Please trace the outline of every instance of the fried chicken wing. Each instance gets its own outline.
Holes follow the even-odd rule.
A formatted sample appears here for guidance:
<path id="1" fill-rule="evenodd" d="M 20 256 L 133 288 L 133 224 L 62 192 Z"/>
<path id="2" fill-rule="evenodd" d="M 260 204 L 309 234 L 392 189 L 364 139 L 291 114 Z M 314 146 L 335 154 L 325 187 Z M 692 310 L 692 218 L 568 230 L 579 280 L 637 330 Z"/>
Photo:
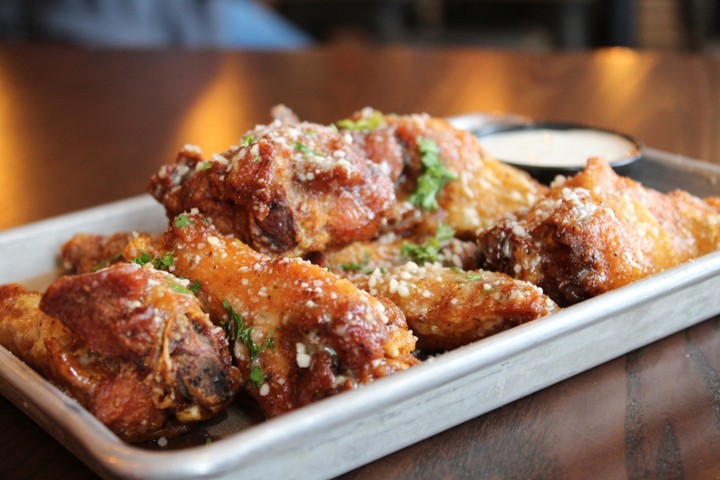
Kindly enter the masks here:
<path id="1" fill-rule="evenodd" d="M 173 255 L 172 272 L 196 283 L 199 289 L 197 294 L 206 310 L 217 324 L 226 324 L 234 341 L 234 355 L 245 379 L 248 392 L 256 399 L 267 416 L 272 417 L 325 397 L 350 389 L 407 368 L 418 362 L 412 354 L 416 340 L 408 329 L 402 314 L 391 302 L 379 300 L 358 289 L 349 281 L 337 278 L 325 269 L 298 258 L 272 258 L 255 251 L 237 239 L 222 235 L 205 217 L 195 214 L 183 214 L 173 223 L 159 243 L 135 239 L 126 248 L 125 258 L 133 258 L 147 251 L 158 257 Z"/>
<path id="2" fill-rule="evenodd" d="M 348 277 L 359 287 L 374 295 L 388 298 L 402 310 L 411 329 L 418 339 L 417 345 L 420 350 L 435 351 L 453 349 L 529 321 L 543 317 L 559 309 L 554 302 L 534 285 L 514 279 L 504 274 L 482 271 L 464 271 L 448 268 L 436 263 L 429 263 L 419 266 L 413 262 L 383 270 L 377 269 L 370 274 L 358 273 L 348 273 Z"/>
<path id="3" fill-rule="evenodd" d="M 560 305 L 566 306 L 617 288 L 644 277 L 720 248 L 720 210 L 713 201 L 707 202 L 680 190 L 664 194 L 645 187 L 629 178 L 618 176 L 606 162 L 600 159 L 591 159 L 584 170 L 573 177 L 555 182 L 547 195 L 542 198 L 527 212 L 504 220 L 478 236 L 483 267 L 500 271 L 539 286 Z"/>
<path id="4" fill-rule="evenodd" d="M 371 109 L 364 109 L 350 118 L 354 123 L 367 127 L 359 129 L 360 133 L 354 133 L 357 143 L 363 145 L 370 159 L 386 167 L 396 185 L 396 202 L 389 223 L 394 231 L 411 229 L 420 234 L 433 234 L 439 222 L 449 225 L 462 238 L 474 238 L 478 229 L 487 228 L 509 213 L 532 204 L 547 189 L 525 172 L 495 160 L 484 152 L 477 139 L 471 133 L 455 128 L 443 119 L 424 114 L 402 115 L 382 115 Z M 446 176 L 438 184 L 438 174 L 444 167 Z"/>
<path id="5" fill-rule="evenodd" d="M 392 182 L 376 163 L 369 161 L 362 150 L 355 145 L 351 136 L 328 126 L 305 122 L 289 123 L 277 120 L 269 125 L 261 125 L 246 134 L 243 143 L 205 161 L 196 148 L 185 147 L 173 163 L 166 165 L 151 180 L 150 191 L 165 207 L 170 218 L 194 208 L 211 217 L 221 232 L 234 234 L 255 249 L 264 253 L 296 256 L 359 240 L 367 240 L 377 235 L 395 198 Z"/>
<path id="6" fill-rule="evenodd" d="M 239 370 L 232 366 L 230 353 L 222 330 L 212 324 L 192 294 L 182 286 L 182 281 L 164 272 L 131 264 L 120 264 L 89 274 L 62 277 L 54 282 L 43 296 L 15 285 L 0 287 L 0 342 L 87 408 L 92 414 L 124 440 L 134 442 L 183 433 L 199 421 L 209 418 L 226 408 L 240 388 Z"/>

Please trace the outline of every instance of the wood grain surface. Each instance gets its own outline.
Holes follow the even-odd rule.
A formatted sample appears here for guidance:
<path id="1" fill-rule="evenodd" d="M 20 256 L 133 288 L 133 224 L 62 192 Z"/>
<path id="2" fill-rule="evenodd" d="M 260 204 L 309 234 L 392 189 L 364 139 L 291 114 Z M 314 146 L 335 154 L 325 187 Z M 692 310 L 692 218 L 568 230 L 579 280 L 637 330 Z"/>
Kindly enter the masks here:
<path id="1" fill-rule="evenodd" d="M 142 193 L 150 176 L 185 143 L 197 144 L 208 154 L 235 144 L 245 130 L 268 120 L 269 107 L 282 102 L 306 119 L 328 124 L 366 106 L 397 113 L 427 112 L 438 117 L 473 112 L 515 113 L 536 119 L 579 122 L 631 133 L 648 146 L 720 164 L 720 59 L 706 56 L 610 49 L 581 53 L 531 53 L 465 49 L 321 48 L 298 52 L 114 51 L 0 44 L 0 230 Z M 344 480 L 375 479 L 683 478 L 720 479 L 720 319 L 715 318 L 576 376 L 344 475 Z M 0 479 L 95 478 L 92 472 L 2 396 L 0 401 Z"/>

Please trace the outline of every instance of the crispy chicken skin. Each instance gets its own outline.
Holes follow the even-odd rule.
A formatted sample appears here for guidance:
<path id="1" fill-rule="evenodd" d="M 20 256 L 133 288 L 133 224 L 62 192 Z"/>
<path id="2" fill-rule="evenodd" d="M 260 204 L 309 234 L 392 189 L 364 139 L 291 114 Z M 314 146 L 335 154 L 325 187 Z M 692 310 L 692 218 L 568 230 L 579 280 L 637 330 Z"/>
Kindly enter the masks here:
<path id="1" fill-rule="evenodd" d="M 227 325 L 234 340 L 234 354 L 249 393 L 256 399 L 266 415 L 272 417 L 407 368 L 418 362 L 412 354 L 416 339 L 408 329 L 402 314 L 391 302 L 376 299 L 344 279 L 339 279 L 323 268 L 298 258 L 274 258 L 258 253 L 237 239 L 222 235 L 205 217 L 195 214 L 182 214 L 170 227 L 160 242 L 149 242 L 140 237 L 128 244 L 125 255 L 129 259 L 148 251 L 157 256 L 172 254 L 174 273 L 199 284 L 198 297 L 216 324 Z"/>
<path id="2" fill-rule="evenodd" d="M 52 284 L 44 295 L 13 285 L 0 287 L 0 342 L 79 402 L 121 438 L 131 443 L 184 433 L 198 421 L 207 419 L 226 408 L 240 388 L 239 370 L 232 366 L 230 353 L 222 330 L 212 324 L 192 294 L 184 293 L 181 281 L 164 272 L 131 264 L 122 264 L 89 274 L 62 277 Z"/>
<path id="3" fill-rule="evenodd" d="M 122 255 L 124 248 L 133 236 L 133 232 L 117 232 L 107 236 L 81 233 L 75 235 L 61 247 L 60 255 L 63 267 L 68 273 L 86 273 L 96 271 L 116 263 L 124 261 Z"/>
<path id="4" fill-rule="evenodd" d="M 52 378 L 53 374 L 52 351 L 70 349 L 74 339 L 72 332 L 59 321 L 43 313 L 38 307 L 42 293 L 35 291 L 31 291 L 19 284 L 0 285 L 0 344 L 44 376 Z"/>
<path id="5" fill-rule="evenodd" d="M 370 274 L 358 273 L 347 273 L 348 277 L 358 286 L 371 294 L 388 298 L 402 310 L 409 326 L 418 339 L 417 346 L 424 351 L 440 351 L 453 349 L 529 321 L 545 316 L 559 309 L 554 302 L 535 286 L 512 278 L 505 274 L 482 271 L 464 271 L 448 268 L 436 263 L 429 263 L 419 266 L 412 261 L 402 265 L 383 270 L 377 269 Z"/>
<path id="6" fill-rule="evenodd" d="M 614 289 L 644 277 L 720 248 L 720 208 L 680 190 L 664 194 L 645 187 L 629 178 L 618 176 L 604 160 L 590 159 L 585 169 L 573 177 L 556 181 L 547 195 L 540 199 L 529 211 L 507 219 L 479 235 L 479 247 L 483 266 L 538 285 L 560 305 L 567 306 Z"/>
<path id="7" fill-rule="evenodd" d="M 403 265 L 415 259 L 403 252 L 403 246 L 414 245 L 424 246 L 434 241 L 433 237 L 423 236 L 403 238 L 392 235 L 386 235 L 376 240 L 364 242 L 356 242 L 340 249 L 325 252 L 323 255 L 313 260 L 320 265 L 325 267 L 337 275 L 343 277 L 347 273 L 362 272 L 369 273 L 379 268 L 384 269 Z M 465 270 L 476 268 L 479 261 L 476 242 L 466 241 L 455 238 L 437 244 L 437 254 L 434 260 L 445 266 L 459 268 Z"/>
<path id="8" fill-rule="evenodd" d="M 328 126 L 305 122 L 291 123 L 277 119 L 269 125 L 260 125 L 246 134 L 241 144 L 205 160 L 197 148 L 185 147 L 173 162 L 164 166 L 151 178 L 150 191 L 165 207 L 170 218 L 194 208 L 211 217 L 220 231 L 233 234 L 255 249 L 267 254 L 297 256 L 307 252 L 322 251 L 329 247 L 372 238 L 378 234 L 395 199 L 392 181 L 377 164 L 368 160 L 362 150 L 353 144 L 353 137 Z"/>

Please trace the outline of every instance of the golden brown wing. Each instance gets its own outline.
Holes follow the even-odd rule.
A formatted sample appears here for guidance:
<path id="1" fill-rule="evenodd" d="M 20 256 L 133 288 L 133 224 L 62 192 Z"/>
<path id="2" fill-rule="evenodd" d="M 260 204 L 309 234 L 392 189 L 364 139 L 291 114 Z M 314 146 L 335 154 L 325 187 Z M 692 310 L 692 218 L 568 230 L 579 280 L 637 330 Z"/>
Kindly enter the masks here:
<path id="1" fill-rule="evenodd" d="M 196 422 L 209 418 L 228 406 L 239 388 L 239 372 L 231 364 L 231 357 L 222 330 L 214 326 L 199 308 L 197 301 L 182 285 L 182 281 L 164 272 L 123 263 L 91 274 L 63 277 L 54 282 L 43 296 L 36 292 L 29 292 L 17 286 L 0 287 L 0 342 L 78 401 L 120 437 L 131 442 L 176 435 L 188 430 Z"/>
<path id="2" fill-rule="evenodd" d="M 478 229 L 488 227 L 509 213 L 529 206 L 547 189 L 525 172 L 495 160 L 484 152 L 477 139 L 468 132 L 457 129 L 444 120 L 424 114 L 409 115 L 387 115 L 377 120 L 377 127 L 370 133 L 375 136 L 372 150 L 368 150 L 368 156 L 378 163 L 399 157 L 404 160 L 402 174 L 392 177 L 396 184 L 395 218 L 391 218 L 391 227 L 397 230 L 420 223 L 414 227 L 416 233 L 433 234 L 439 222 L 449 225 L 461 238 L 474 237 Z M 435 158 L 450 175 L 433 197 L 431 187 L 442 174 L 428 166 Z M 377 118 L 377 112 L 366 109 L 355 116 L 355 120 Z M 390 172 L 398 171 L 397 160 L 392 160 Z"/>
<path id="3" fill-rule="evenodd" d="M 418 339 L 417 346 L 423 350 L 449 350 L 546 315 L 558 310 L 554 302 L 538 288 L 526 282 L 516 280 L 504 274 L 476 270 L 467 272 L 441 266 L 437 263 L 429 263 L 419 266 L 412 261 L 402 266 L 390 268 L 386 270 L 377 269 L 370 274 L 353 274 L 350 278 L 355 284 L 372 294 L 388 298 L 402 310 L 411 329 Z"/>
<path id="4" fill-rule="evenodd" d="M 358 289 L 349 281 L 337 278 L 325 269 L 296 258 L 273 258 L 260 254 L 238 240 L 221 235 L 202 215 L 188 214 L 175 221 L 159 244 L 154 245 L 139 238 L 126 248 L 126 258 L 133 258 L 149 252 L 158 257 L 171 255 L 173 272 L 196 283 L 203 306 L 217 324 L 227 324 L 234 340 L 234 355 L 245 379 L 248 392 L 258 401 L 267 416 L 271 417 L 336 393 L 350 389 L 404 369 L 418 362 L 412 355 L 416 340 L 409 331 L 401 312 L 389 302 L 383 302 Z"/>
<path id="5" fill-rule="evenodd" d="M 377 235 L 394 200 L 393 184 L 377 164 L 368 160 L 363 150 L 354 144 L 353 137 L 328 126 L 305 122 L 289 123 L 276 121 L 269 125 L 261 125 L 246 134 L 241 144 L 205 161 L 196 148 L 184 148 L 174 162 L 166 165 L 151 180 L 150 191 L 165 207 L 170 218 L 194 208 L 210 217 L 221 232 L 234 234 L 257 250 L 269 254 L 296 256 L 309 252 L 322 251 L 329 247 L 372 238 Z"/>
<path id="6" fill-rule="evenodd" d="M 618 176 L 604 160 L 591 159 L 584 171 L 569 179 L 555 183 L 548 194 L 542 198 L 526 213 L 504 220 L 478 237 L 483 266 L 536 284 L 561 305 L 569 305 L 614 289 L 651 274 L 720 248 L 720 212 L 710 204 L 685 192 L 661 193 L 644 187 L 631 179 Z"/>

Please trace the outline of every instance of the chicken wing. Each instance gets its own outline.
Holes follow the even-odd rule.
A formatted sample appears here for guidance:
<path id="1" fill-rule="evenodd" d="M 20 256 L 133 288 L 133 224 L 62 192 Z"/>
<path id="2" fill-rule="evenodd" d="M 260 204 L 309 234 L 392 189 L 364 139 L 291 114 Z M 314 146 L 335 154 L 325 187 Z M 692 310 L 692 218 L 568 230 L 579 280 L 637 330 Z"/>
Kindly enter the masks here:
<path id="1" fill-rule="evenodd" d="M 0 287 L 0 342 L 84 406 L 123 440 L 135 442 L 183 433 L 199 421 L 207 419 L 225 409 L 240 388 L 239 372 L 233 365 L 223 330 L 215 327 L 200 309 L 197 300 L 183 285 L 183 281 L 163 272 L 130 264 L 121 264 L 89 274 L 62 277 L 53 283 L 44 295 L 13 285 Z"/>
<path id="2" fill-rule="evenodd" d="M 357 273 L 348 273 L 348 278 L 359 287 L 373 295 L 386 297 L 396 304 L 405 315 L 407 323 L 417 337 L 417 347 L 424 351 L 440 351 L 453 349 L 532 320 L 543 317 L 558 310 L 554 302 L 534 285 L 514 279 L 504 274 L 477 270 L 473 271 L 462 271 L 456 268 L 448 268 L 436 263 L 427 263 L 421 266 L 412 261 L 400 266 L 374 270 L 371 274 Z"/>
<path id="3" fill-rule="evenodd" d="M 191 280 L 198 288 L 197 294 L 205 309 L 217 324 L 226 325 L 234 342 L 234 355 L 245 379 L 248 392 L 256 399 L 267 416 L 272 417 L 325 397 L 350 389 L 407 368 L 418 362 L 412 354 L 416 340 L 408 330 L 402 313 L 388 301 L 379 300 L 358 289 L 349 281 L 337 278 L 325 269 L 298 258 L 272 258 L 255 251 L 237 239 L 224 236 L 203 216 L 196 214 L 180 214 L 159 243 L 137 238 L 128 245 L 124 255 L 129 259 L 150 253 L 156 258 L 172 256 L 173 260 L 170 268 L 175 274 Z"/>
<path id="4" fill-rule="evenodd" d="M 449 225 L 460 238 L 474 238 L 478 229 L 487 228 L 509 213 L 529 206 L 547 189 L 525 172 L 495 160 L 484 152 L 477 139 L 470 133 L 451 126 L 447 121 L 424 114 L 402 115 L 383 115 L 369 108 L 358 112 L 343 125 L 358 126 L 353 133 L 357 143 L 363 146 L 371 160 L 384 166 L 395 183 L 397 201 L 388 220 L 392 231 L 412 230 L 417 234 L 433 234 L 440 222 Z"/>
<path id="5" fill-rule="evenodd" d="M 591 159 L 584 170 L 573 177 L 556 181 L 547 195 L 542 198 L 527 212 L 504 220 L 479 235 L 479 247 L 483 266 L 538 285 L 560 305 L 566 306 L 617 288 L 644 277 L 720 248 L 720 211 L 715 200 L 707 202 L 680 190 L 664 194 L 645 187 L 629 178 L 618 176 L 606 162 L 600 159 Z"/>
<path id="6" fill-rule="evenodd" d="M 297 256 L 307 252 L 322 251 L 329 247 L 372 238 L 378 234 L 395 199 L 392 182 L 376 163 L 369 161 L 362 150 L 353 144 L 353 137 L 326 125 L 305 122 L 291 123 L 276 120 L 269 125 L 261 125 L 246 134 L 241 144 L 205 161 L 197 148 L 185 147 L 173 163 L 166 165 L 151 179 L 150 191 L 165 207 L 170 218 L 194 208 L 211 217 L 221 232 L 234 234 L 259 252 Z"/>

